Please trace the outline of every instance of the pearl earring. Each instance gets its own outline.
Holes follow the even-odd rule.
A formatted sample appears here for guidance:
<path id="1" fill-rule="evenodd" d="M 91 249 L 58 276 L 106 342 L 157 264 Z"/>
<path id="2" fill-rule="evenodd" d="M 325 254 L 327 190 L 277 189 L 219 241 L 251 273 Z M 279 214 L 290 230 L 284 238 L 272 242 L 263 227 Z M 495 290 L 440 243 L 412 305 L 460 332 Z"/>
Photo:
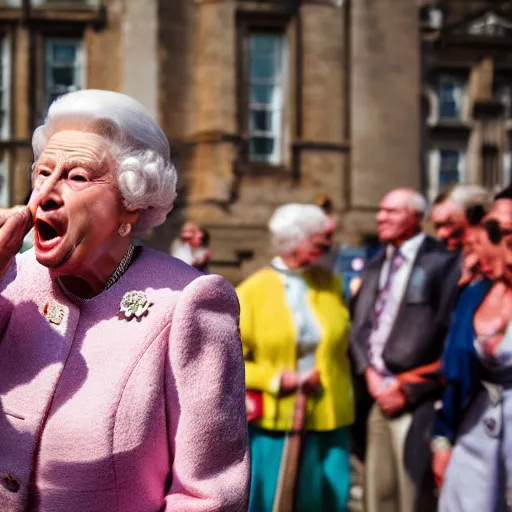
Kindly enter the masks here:
<path id="1" fill-rule="evenodd" d="M 131 225 L 128 223 L 124 223 L 126 224 L 122 224 L 119 229 L 118 232 L 120 236 L 124 237 L 128 236 L 131 232 Z"/>

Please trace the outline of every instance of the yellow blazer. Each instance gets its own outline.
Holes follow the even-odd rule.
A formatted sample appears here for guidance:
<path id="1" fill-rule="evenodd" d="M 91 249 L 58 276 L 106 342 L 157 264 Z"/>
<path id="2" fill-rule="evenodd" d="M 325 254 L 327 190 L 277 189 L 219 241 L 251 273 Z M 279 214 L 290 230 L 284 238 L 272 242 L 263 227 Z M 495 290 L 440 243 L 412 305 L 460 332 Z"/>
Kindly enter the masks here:
<path id="1" fill-rule="evenodd" d="M 263 429 L 284 431 L 291 430 L 295 400 L 294 396 L 278 397 L 279 374 L 284 370 L 297 370 L 296 328 L 286 300 L 283 282 L 278 272 L 268 267 L 257 272 L 240 284 L 237 290 L 241 308 L 240 327 L 245 361 L 247 390 L 263 390 L 263 417 L 254 423 Z M 322 339 L 317 349 L 316 362 L 321 377 L 322 391 L 318 396 L 308 398 L 307 430 L 326 431 L 350 425 L 354 419 L 353 392 L 347 351 L 350 326 L 349 314 L 341 299 L 339 281 L 320 268 L 306 272 L 305 277 L 310 289 L 308 299 L 322 329 Z"/>

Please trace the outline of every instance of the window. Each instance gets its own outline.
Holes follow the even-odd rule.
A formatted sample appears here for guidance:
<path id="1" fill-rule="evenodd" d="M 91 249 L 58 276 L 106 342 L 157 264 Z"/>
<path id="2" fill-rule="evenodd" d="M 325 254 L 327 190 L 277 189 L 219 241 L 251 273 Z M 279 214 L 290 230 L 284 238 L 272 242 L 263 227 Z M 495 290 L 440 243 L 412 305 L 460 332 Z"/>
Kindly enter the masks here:
<path id="1" fill-rule="evenodd" d="M 438 193 L 448 186 L 455 183 L 463 183 L 465 180 L 465 153 L 459 150 L 443 149 L 431 151 L 429 155 L 428 170 L 428 189 L 427 194 L 429 199 L 432 200 L 436 197 Z"/>
<path id="2" fill-rule="evenodd" d="M 5 36 L 0 37 L 0 140 L 6 140 L 10 138 L 10 106 L 11 100 L 10 96 L 11 82 L 11 47 L 9 37 Z"/>
<path id="3" fill-rule="evenodd" d="M 281 166 L 283 162 L 283 121 L 286 72 L 286 40 L 283 32 L 260 32 L 254 31 L 249 33 L 249 77 L 248 81 L 249 117 L 249 161 Z"/>
<path id="4" fill-rule="evenodd" d="M 463 158 L 460 152 L 455 150 L 441 150 L 440 153 L 439 178 L 439 189 L 442 189 L 447 186 L 456 183 L 462 182 L 462 163 Z"/>
<path id="5" fill-rule="evenodd" d="M 1 149 L 0 154 L 0 208 L 7 208 L 11 206 L 10 201 L 10 190 L 9 169 L 9 165 L 7 151 Z"/>
<path id="6" fill-rule="evenodd" d="M 503 169 L 502 184 L 501 182 L 502 187 L 508 186 L 512 180 L 512 155 L 510 151 L 508 151 L 503 153 Z"/>
<path id="7" fill-rule="evenodd" d="M 462 81 L 456 78 L 447 76 L 440 76 L 438 87 L 439 103 L 439 119 L 461 119 L 463 94 L 465 86 Z"/>
<path id="8" fill-rule="evenodd" d="M 84 88 L 85 84 L 85 71 L 82 39 L 46 39 L 45 54 L 46 102 L 46 110 L 56 98 L 66 93 Z"/>

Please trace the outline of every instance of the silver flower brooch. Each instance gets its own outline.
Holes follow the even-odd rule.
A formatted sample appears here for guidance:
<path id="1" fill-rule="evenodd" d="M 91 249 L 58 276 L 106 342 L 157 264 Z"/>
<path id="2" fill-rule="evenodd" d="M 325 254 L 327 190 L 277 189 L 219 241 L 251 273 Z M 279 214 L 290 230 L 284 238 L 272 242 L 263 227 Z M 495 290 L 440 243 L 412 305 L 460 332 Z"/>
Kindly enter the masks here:
<path id="1" fill-rule="evenodd" d="M 125 294 L 120 304 L 120 314 L 124 316 L 124 318 L 128 320 L 134 317 L 139 320 L 148 313 L 149 308 L 153 305 L 148 299 L 145 293 L 141 291 L 130 291 Z"/>

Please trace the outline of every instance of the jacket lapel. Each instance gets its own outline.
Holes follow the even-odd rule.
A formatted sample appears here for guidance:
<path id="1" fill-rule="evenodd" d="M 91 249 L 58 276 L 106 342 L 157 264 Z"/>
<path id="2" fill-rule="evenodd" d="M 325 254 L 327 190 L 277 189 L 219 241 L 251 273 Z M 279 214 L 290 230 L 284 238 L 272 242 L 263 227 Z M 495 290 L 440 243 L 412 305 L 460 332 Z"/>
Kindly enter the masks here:
<path id="1" fill-rule="evenodd" d="M 366 269 L 364 279 L 364 284 L 361 288 L 360 293 L 357 299 L 358 305 L 357 310 L 361 312 L 361 318 L 355 319 L 359 323 L 365 323 L 372 320 L 379 287 L 379 282 L 381 270 L 385 259 L 385 255 L 384 251 L 376 259 L 369 263 Z"/>
<path id="2" fill-rule="evenodd" d="M 355 304 L 352 335 L 351 350 L 356 373 L 359 373 L 367 364 L 367 342 L 373 319 L 376 299 L 378 291 L 380 274 L 381 268 L 385 258 L 385 254 L 383 253 L 368 263 L 363 278 L 363 284 L 355 300 Z"/>
<path id="3" fill-rule="evenodd" d="M 426 277 L 425 269 L 422 266 L 422 260 L 426 252 L 430 249 L 431 243 L 431 239 L 427 236 L 421 245 L 416 255 L 401 301 L 395 319 L 394 323 L 388 338 L 388 342 L 386 344 L 386 348 L 391 340 L 394 338 L 395 331 L 401 324 L 401 318 L 403 314 L 409 298 L 415 294 L 415 289 L 420 285 L 419 280 L 423 283 Z"/>

